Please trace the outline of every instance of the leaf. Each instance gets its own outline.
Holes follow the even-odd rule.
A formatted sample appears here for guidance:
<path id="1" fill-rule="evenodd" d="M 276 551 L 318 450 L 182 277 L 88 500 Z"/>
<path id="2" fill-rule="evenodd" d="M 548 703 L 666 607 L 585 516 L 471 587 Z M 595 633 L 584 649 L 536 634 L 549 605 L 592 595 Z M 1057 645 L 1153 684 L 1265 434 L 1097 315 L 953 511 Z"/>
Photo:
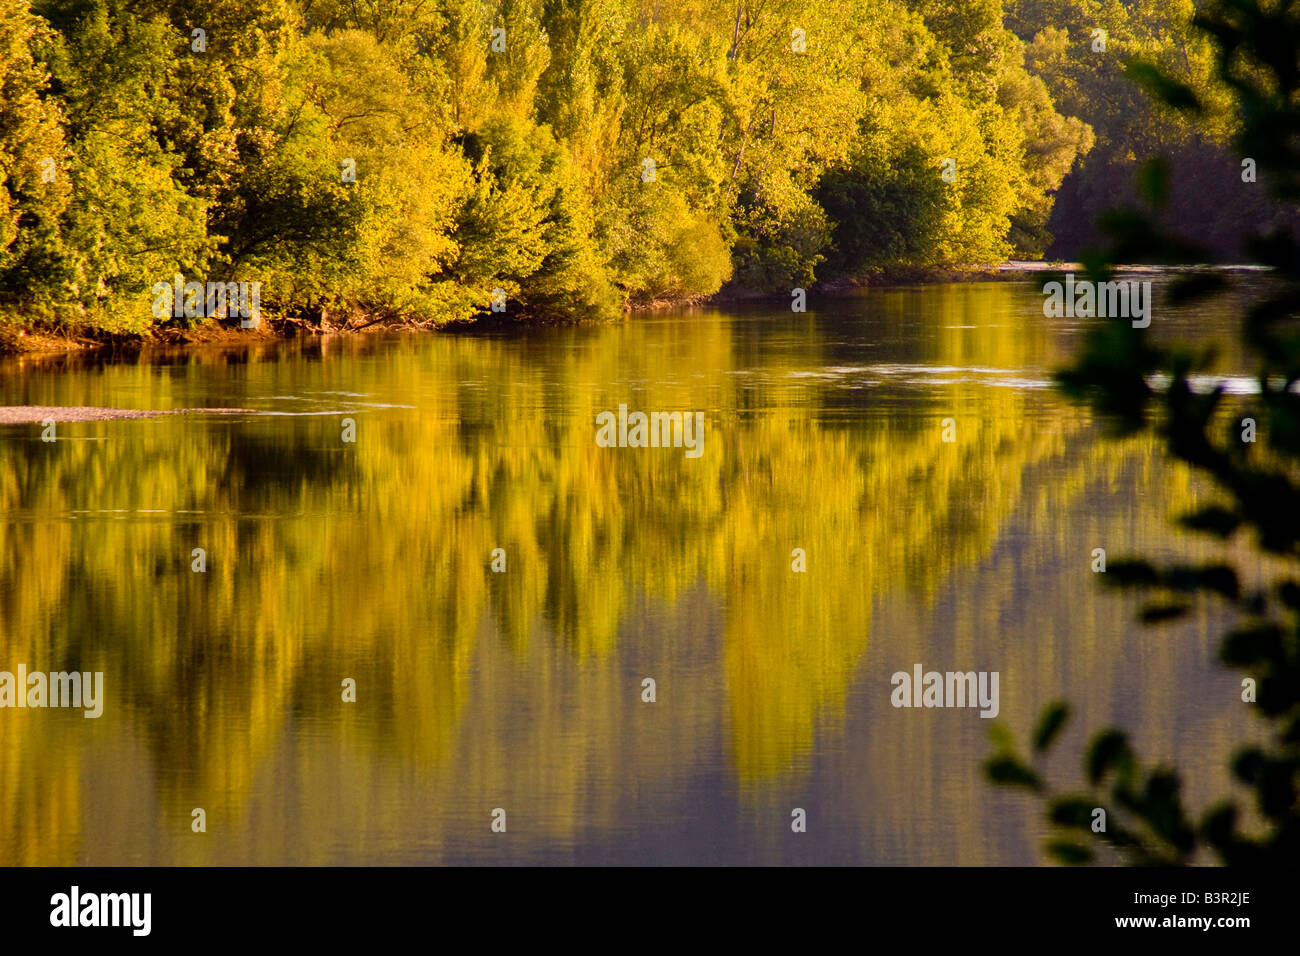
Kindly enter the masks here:
<path id="1" fill-rule="evenodd" d="M 1221 856 L 1237 842 L 1236 830 L 1237 809 L 1230 801 L 1221 801 L 1205 813 L 1201 823 L 1201 832 L 1210 844 L 1220 850 Z"/>
<path id="2" fill-rule="evenodd" d="M 1161 583 L 1168 589 L 1190 594 L 1199 591 L 1210 591 L 1221 595 L 1231 600 L 1235 600 L 1240 592 L 1237 574 L 1233 568 L 1224 564 L 1211 564 L 1199 566 L 1178 565 L 1167 569 L 1163 575 Z"/>
<path id="3" fill-rule="evenodd" d="M 1159 576 L 1155 568 L 1147 561 L 1128 559 L 1111 561 L 1107 568 L 1104 580 L 1107 584 L 1117 587 L 1150 587 L 1159 583 Z"/>
<path id="4" fill-rule="evenodd" d="M 1072 840 L 1062 838 L 1050 841 L 1047 845 L 1047 852 L 1061 863 L 1072 866 L 1090 863 L 1095 858 L 1091 849 Z"/>
<path id="5" fill-rule="evenodd" d="M 1041 789 L 1042 783 L 1039 777 L 1030 769 L 1012 755 L 1002 754 L 990 758 L 985 765 L 987 778 L 993 783 L 1011 786 L 1019 786 L 1034 790 Z"/>
<path id="6" fill-rule="evenodd" d="M 1049 748 L 1067 721 L 1069 714 L 1069 705 L 1063 701 L 1056 701 L 1049 705 L 1043 712 L 1033 734 L 1033 747 L 1036 752 L 1042 752 Z"/>
<path id="7" fill-rule="evenodd" d="M 1232 762 L 1232 769 L 1237 778 L 1244 783 L 1253 785 L 1261 775 L 1265 760 L 1263 752 L 1257 747 L 1252 746 L 1240 750 L 1234 754 Z"/>
<path id="8" fill-rule="evenodd" d="M 1250 667 L 1262 663 L 1281 660 L 1284 656 L 1283 637 L 1281 629 L 1276 624 L 1262 623 L 1254 626 L 1248 625 L 1234 630 L 1225 637 L 1220 649 L 1220 658 L 1226 665 L 1237 667 Z"/>
<path id="9" fill-rule="evenodd" d="M 1234 600 L 1240 595 L 1240 586 L 1238 576 L 1233 568 L 1225 564 L 1203 566 L 1199 572 L 1202 588 L 1215 592 L 1230 600 Z"/>
<path id="10" fill-rule="evenodd" d="M 1056 825 L 1090 830 L 1095 801 L 1087 798 L 1075 796 L 1059 797 L 1051 803 L 1049 809 L 1049 820 Z"/>
<path id="11" fill-rule="evenodd" d="M 1279 598 L 1286 606 L 1294 610 L 1300 609 L 1300 584 L 1291 578 L 1282 582 L 1275 587 Z"/>
<path id="12" fill-rule="evenodd" d="M 1125 71 L 1130 78 L 1150 94 L 1173 108 L 1184 112 L 1199 113 L 1203 110 L 1199 99 L 1187 85 L 1163 73 L 1157 65 L 1146 61 L 1134 60 L 1126 64 Z"/>
<path id="13" fill-rule="evenodd" d="M 1170 601 L 1172 602 L 1153 602 L 1146 605 L 1141 609 L 1139 616 L 1143 624 L 1150 625 L 1168 622 L 1183 616 L 1191 609 L 1191 605 L 1184 602 Z"/>
<path id="14" fill-rule="evenodd" d="M 1116 729 L 1110 729 L 1101 733 L 1092 741 L 1085 759 L 1088 779 L 1095 787 L 1111 769 L 1127 770 L 1132 765 L 1133 755 L 1125 733 Z"/>
<path id="15" fill-rule="evenodd" d="M 1180 516 L 1178 520 L 1180 525 L 1187 529 L 1211 534 L 1225 539 L 1235 532 L 1242 522 L 1242 517 L 1229 509 L 1217 506 L 1209 506 Z"/>

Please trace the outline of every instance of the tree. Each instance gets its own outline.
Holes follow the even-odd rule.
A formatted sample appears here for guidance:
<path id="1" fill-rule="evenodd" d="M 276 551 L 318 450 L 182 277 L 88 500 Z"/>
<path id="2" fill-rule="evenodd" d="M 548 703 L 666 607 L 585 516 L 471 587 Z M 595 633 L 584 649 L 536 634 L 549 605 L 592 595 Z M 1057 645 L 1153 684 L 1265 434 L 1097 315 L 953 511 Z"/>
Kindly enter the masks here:
<path id="1" fill-rule="evenodd" d="M 150 289 L 155 282 L 168 281 L 176 273 L 198 272 L 214 248 L 206 230 L 207 203 L 182 183 L 184 158 L 161 131 L 174 116 L 178 105 L 167 94 L 185 39 L 157 14 L 133 12 L 116 0 L 89 0 L 83 3 L 46 4 L 41 8 L 55 28 L 43 53 L 51 68 L 64 117 L 64 133 L 69 153 L 66 172 L 71 186 L 60 222 L 61 240 L 52 266 L 59 283 L 54 294 L 84 320 L 109 330 L 138 331 L 153 324 Z"/>
<path id="2" fill-rule="evenodd" d="M 34 46 L 48 48 L 54 39 L 48 26 L 22 7 L 8 4 L 0 12 L 0 296 L 12 302 L 20 299 L 26 290 L 35 290 L 36 299 L 25 304 L 54 304 L 59 277 L 57 262 L 61 237 L 60 220 L 70 192 L 69 155 L 63 134 L 63 117 L 56 100 L 49 95 L 49 75 L 46 66 L 35 57 Z"/>

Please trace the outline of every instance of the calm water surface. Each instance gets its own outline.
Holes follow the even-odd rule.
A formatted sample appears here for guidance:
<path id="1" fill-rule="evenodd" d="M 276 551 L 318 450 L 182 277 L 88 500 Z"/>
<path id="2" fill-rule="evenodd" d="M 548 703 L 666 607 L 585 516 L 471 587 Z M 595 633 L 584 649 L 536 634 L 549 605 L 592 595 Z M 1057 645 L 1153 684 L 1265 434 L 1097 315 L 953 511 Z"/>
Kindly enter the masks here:
<path id="1" fill-rule="evenodd" d="M 0 404 L 168 409 L 233 406 L 249 412 L 62 424 L 52 445 L 37 424 L 0 426 L 0 669 L 103 671 L 107 695 L 101 719 L 61 710 L 0 710 L 0 864 L 850 863 L 1023 864 L 1042 860 L 1039 808 L 982 780 L 989 724 L 973 710 L 892 708 L 890 675 L 911 669 L 999 671 L 1001 720 L 1024 739 L 1042 706 L 1063 695 L 1077 714 L 1050 769 L 1063 784 L 1077 782 L 1084 731 L 1113 721 L 1131 730 L 1143 754 L 1178 762 L 1193 806 L 1222 791 L 1226 755 L 1252 727 L 1236 674 L 1215 664 L 1219 621 L 1209 609 L 1177 626 L 1144 630 L 1133 623 L 1134 603 L 1098 587 L 1090 554 L 1186 549 L 1165 518 L 1209 499 L 1206 488 L 1161 462 L 1150 439 L 1116 442 L 1050 388 L 1051 371 L 1078 345 L 1079 322 L 1044 319 L 1036 286 L 990 283 L 874 293 L 799 314 L 754 309 L 639 316 L 614 326 L 498 334 L 374 338 L 161 354 L 131 360 L 13 359 L 0 366 Z M 703 456 L 688 460 L 682 450 L 597 448 L 595 415 L 625 402 L 633 411 L 705 411 Z M 1228 307 L 1216 312 L 1158 313 L 1154 327 L 1189 335 L 1230 331 Z M 791 809 L 806 809 L 808 832 L 791 833 Z M 493 809 L 507 811 L 507 833 L 490 832 Z M 192 549 L 206 549 L 207 572 L 191 571 Z M 643 678 L 656 680 L 657 702 L 641 702 Z M 207 833 L 191 832 L 193 809 L 206 810 Z M 794 548 L 806 552 L 807 573 L 791 572 Z M 490 570 L 495 548 L 505 549 L 506 573 Z M 355 680 L 356 703 L 342 701 L 343 680 Z M 940 440 L 951 417 L 957 441 Z"/>

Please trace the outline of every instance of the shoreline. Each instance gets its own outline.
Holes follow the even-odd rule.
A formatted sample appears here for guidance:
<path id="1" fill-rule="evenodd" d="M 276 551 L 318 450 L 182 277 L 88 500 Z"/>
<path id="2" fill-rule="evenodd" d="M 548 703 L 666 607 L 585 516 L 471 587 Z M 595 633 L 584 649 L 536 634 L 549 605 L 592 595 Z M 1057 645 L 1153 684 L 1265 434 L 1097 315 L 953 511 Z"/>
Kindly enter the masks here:
<path id="1" fill-rule="evenodd" d="M 599 320 L 579 318 L 532 321 L 495 318 L 489 315 L 470 322 L 457 322 L 436 326 L 415 324 L 398 319 L 371 319 L 360 324 L 314 326 L 300 319 L 265 316 L 256 330 L 207 322 L 186 328 L 159 328 L 143 333 L 96 333 L 89 331 L 60 333 L 0 325 L 0 357 L 122 352 L 134 354 L 148 349 L 195 348 L 277 343 L 300 338 L 351 337 L 393 332 L 469 334 L 590 324 Z M 1027 280 L 1049 272 L 1080 271 L 1084 268 L 1077 262 L 1008 261 L 1000 264 L 963 267 L 910 267 L 893 269 L 866 277 L 832 279 L 817 283 L 808 292 L 839 299 L 850 298 L 875 290 L 975 282 Z M 680 308 L 789 302 L 789 294 L 724 288 L 714 295 L 664 299 L 628 304 L 623 315 L 647 314 Z M 1180 267 L 1130 266 L 1120 271 L 1200 270 L 1206 266 L 1189 265 Z M 1235 265 L 1209 268 L 1225 271 L 1250 271 L 1259 267 Z M 370 318 L 361 312 L 353 318 Z"/>

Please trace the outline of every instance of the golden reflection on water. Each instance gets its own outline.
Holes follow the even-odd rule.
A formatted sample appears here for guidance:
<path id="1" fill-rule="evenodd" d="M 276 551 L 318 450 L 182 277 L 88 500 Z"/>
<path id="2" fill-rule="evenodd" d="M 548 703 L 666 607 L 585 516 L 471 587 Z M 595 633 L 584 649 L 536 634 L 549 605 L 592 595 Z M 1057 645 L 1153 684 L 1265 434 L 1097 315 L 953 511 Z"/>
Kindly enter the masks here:
<path id="1" fill-rule="evenodd" d="M 1025 285 L 987 284 L 873 294 L 808 316 L 703 312 L 543 333 L 360 340 L 177 355 L 113 364 L 12 363 L 0 373 L 3 403 L 157 408 L 244 407 L 259 413 L 62 424 L 52 445 L 32 425 L 0 428 L 0 669 L 104 671 L 108 698 L 102 719 L 59 710 L 0 710 L 0 864 L 554 862 L 1024 863 L 1039 860 L 1037 811 L 982 782 L 987 724 L 972 711 L 893 710 L 888 676 L 920 662 L 928 669 L 1000 671 L 1001 717 L 1023 734 L 1048 700 L 1067 695 L 1085 718 L 1066 741 L 1077 752 L 1083 726 L 1118 720 L 1150 754 L 1179 761 L 1193 802 L 1217 791 L 1230 744 L 1249 730 L 1232 674 L 1214 666 L 1216 622 L 1207 612 L 1186 625 L 1147 632 L 1132 624 L 1133 605 L 1097 588 L 1090 554 L 1189 548 L 1165 519 L 1204 498 L 1185 473 L 1162 466 L 1149 439 L 1116 444 L 1044 386 L 1074 340 L 1041 317 L 1041 297 Z M 596 447 L 594 416 L 618 408 L 706 412 L 704 454 Z M 808 834 L 790 833 L 791 808 L 808 810 Z M 207 550 L 207 573 L 189 570 L 194 547 Z M 207 833 L 190 832 L 193 808 L 206 809 Z M 641 702 L 642 678 L 656 679 L 657 703 Z M 495 807 L 507 810 L 507 833 L 489 831 Z M 807 573 L 791 572 L 793 548 L 807 553 Z M 356 420 L 356 444 L 341 441 L 344 417 Z M 507 572 L 490 572 L 494 548 L 506 551 Z M 357 703 L 341 701 L 343 679 L 356 680 Z M 956 442 L 942 442 L 942 419 L 954 419 Z"/>

